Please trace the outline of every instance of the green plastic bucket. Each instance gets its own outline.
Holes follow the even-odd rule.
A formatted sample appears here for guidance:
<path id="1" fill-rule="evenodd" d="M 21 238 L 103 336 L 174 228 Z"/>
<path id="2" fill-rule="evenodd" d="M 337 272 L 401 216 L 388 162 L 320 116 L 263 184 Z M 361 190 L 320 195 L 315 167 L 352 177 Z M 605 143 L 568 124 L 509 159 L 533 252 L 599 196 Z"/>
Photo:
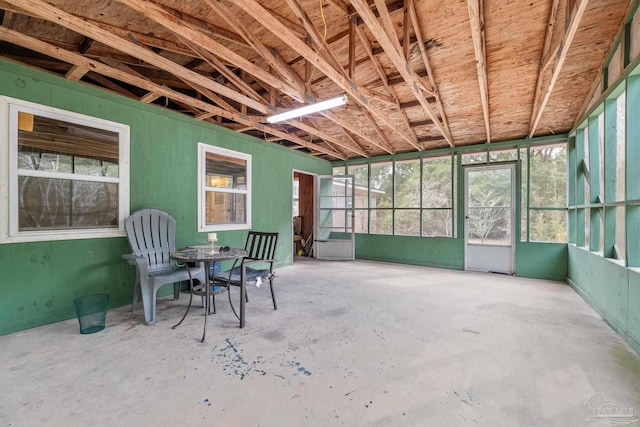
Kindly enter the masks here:
<path id="1" fill-rule="evenodd" d="M 95 294 L 79 297 L 73 300 L 75 306 L 81 334 L 90 334 L 100 331 L 105 328 L 106 315 L 110 297 L 110 294 Z"/>

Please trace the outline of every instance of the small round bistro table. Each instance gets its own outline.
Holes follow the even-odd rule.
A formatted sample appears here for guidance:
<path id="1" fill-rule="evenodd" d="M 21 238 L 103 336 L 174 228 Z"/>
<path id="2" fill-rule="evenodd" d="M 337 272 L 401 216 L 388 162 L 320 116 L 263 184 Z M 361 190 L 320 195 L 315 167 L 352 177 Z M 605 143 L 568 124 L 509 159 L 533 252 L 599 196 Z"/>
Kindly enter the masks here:
<path id="1" fill-rule="evenodd" d="M 228 283 L 224 282 L 215 282 L 210 275 L 210 271 L 214 271 L 215 263 L 224 261 L 235 260 L 236 263 L 247 255 L 247 251 L 243 249 L 230 248 L 222 251 L 219 247 L 213 250 L 209 247 L 200 246 L 191 248 L 182 249 L 171 255 L 171 258 L 177 261 L 184 262 L 189 273 L 190 281 L 190 299 L 189 304 L 182 319 L 175 325 L 171 328 L 175 328 L 183 322 L 187 315 L 191 305 L 194 294 L 205 297 L 205 314 L 203 335 L 201 341 L 205 342 L 207 319 L 210 309 L 212 295 L 220 294 L 228 291 Z M 203 262 L 205 265 L 205 283 L 194 288 L 193 281 L 189 267 L 189 262 Z M 242 285 L 241 290 L 241 306 L 240 327 L 244 327 L 244 296 L 246 291 Z"/>

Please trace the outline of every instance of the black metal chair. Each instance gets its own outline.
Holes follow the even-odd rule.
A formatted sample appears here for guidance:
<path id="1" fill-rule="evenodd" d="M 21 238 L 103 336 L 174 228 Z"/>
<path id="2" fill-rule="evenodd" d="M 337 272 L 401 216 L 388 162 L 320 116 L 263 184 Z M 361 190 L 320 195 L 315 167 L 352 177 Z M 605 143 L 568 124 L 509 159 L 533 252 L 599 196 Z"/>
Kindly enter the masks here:
<path id="1" fill-rule="evenodd" d="M 268 280 L 270 287 L 274 310 L 278 310 L 274 291 L 273 282 L 275 275 L 273 268 L 278 238 L 278 233 L 270 232 L 265 232 L 249 231 L 245 245 L 245 250 L 249 253 L 241 260 L 240 265 L 234 264 L 232 269 L 216 273 L 215 278 L 217 280 L 226 282 L 230 285 L 241 286 L 244 282 L 246 290 L 246 284 L 255 284 L 259 286 L 262 282 Z M 248 303 L 248 293 L 245 293 L 245 298 Z M 235 309 L 231 303 L 232 308 L 235 314 Z M 229 294 L 230 303 L 231 298 Z"/>

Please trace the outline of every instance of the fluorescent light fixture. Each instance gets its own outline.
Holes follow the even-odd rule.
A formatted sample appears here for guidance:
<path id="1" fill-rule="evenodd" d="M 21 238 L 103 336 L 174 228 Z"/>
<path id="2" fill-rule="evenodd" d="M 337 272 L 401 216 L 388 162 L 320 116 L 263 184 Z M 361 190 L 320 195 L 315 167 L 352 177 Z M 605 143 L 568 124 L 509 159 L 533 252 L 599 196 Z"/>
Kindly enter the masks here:
<path id="1" fill-rule="evenodd" d="M 343 105 L 347 103 L 347 95 L 343 95 L 338 97 L 333 98 L 296 109 L 274 115 L 266 118 L 269 123 L 274 123 L 314 113 Z"/>

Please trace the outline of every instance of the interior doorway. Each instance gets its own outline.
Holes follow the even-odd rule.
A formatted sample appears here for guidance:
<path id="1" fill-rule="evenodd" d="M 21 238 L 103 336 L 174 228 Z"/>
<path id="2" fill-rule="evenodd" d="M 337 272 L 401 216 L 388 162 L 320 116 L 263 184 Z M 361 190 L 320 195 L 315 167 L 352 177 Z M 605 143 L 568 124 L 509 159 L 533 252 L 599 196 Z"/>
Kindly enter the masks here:
<path id="1" fill-rule="evenodd" d="M 313 240 L 314 218 L 314 195 L 314 175 L 298 171 L 294 171 L 293 176 L 293 209 L 292 216 L 293 238 L 293 258 L 294 262 L 303 258 L 313 256 Z"/>

